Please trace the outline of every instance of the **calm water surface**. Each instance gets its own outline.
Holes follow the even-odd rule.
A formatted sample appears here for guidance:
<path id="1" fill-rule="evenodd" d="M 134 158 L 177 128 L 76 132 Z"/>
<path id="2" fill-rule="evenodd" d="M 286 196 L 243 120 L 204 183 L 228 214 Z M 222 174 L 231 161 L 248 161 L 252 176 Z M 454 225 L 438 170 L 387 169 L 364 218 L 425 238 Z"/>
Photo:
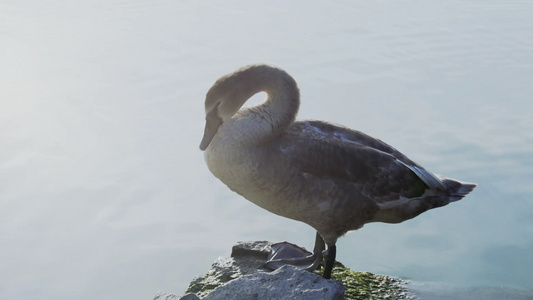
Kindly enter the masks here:
<path id="1" fill-rule="evenodd" d="M 315 1 L 306 3 L 231 1 L 82 1 L 6 1 L 0 4 L 0 299 L 150 299 L 159 291 L 181 294 L 194 276 L 204 273 L 216 257 L 229 255 L 232 244 L 242 240 L 290 241 L 311 249 L 315 234 L 309 226 L 269 214 L 231 192 L 208 172 L 198 147 L 204 124 L 203 100 L 206 91 L 219 76 L 249 63 L 270 62 L 287 69 L 299 82 L 302 98 L 300 117 L 328 120 L 361 130 L 388 142 L 434 172 L 480 184 L 465 200 L 426 213 L 400 225 L 371 224 L 342 238 L 338 244 L 338 259 L 353 269 L 405 277 L 432 298 L 451 294 L 460 299 L 489 289 L 533 297 L 533 184 L 533 3 L 528 1 L 365 1 L 333 3 Z"/>

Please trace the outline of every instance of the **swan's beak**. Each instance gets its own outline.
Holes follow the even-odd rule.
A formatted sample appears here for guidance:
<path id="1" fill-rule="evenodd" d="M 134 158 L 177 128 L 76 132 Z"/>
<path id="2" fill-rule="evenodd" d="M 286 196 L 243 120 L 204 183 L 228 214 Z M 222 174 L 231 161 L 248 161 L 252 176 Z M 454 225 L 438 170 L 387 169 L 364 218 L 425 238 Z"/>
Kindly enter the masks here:
<path id="1" fill-rule="evenodd" d="M 219 127 L 223 122 L 223 120 L 214 113 L 208 113 L 206 117 L 206 123 L 204 133 L 202 140 L 200 144 L 200 148 L 202 151 L 206 149 L 216 134 Z"/>

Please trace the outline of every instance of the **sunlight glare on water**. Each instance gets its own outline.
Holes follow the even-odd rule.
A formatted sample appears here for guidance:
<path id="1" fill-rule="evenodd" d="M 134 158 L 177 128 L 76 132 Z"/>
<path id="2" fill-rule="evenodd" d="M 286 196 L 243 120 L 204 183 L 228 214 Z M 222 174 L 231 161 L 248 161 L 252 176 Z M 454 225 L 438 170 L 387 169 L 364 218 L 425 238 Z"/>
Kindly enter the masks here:
<path id="1" fill-rule="evenodd" d="M 290 72 L 299 83 L 302 99 L 299 117 L 333 121 L 378 137 L 436 173 L 479 184 L 475 191 L 462 201 L 428 212 L 402 224 L 370 224 L 338 241 L 338 259 L 350 268 L 408 278 L 432 297 L 463 297 L 466 289 L 474 296 L 485 287 L 498 290 L 493 295 L 515 288 L 533 296 L 533 215 L 532 211 L 533 149 L 533 3 L 526 1 L 385 1 L 331 2 L 167 1 L 98 1 L 68 2 L 48 0 L 44 1 L 3 1 L 0 10 L 0 299 L 150 299 L 159 291 L 181 294 L 193 278 L 206 272 L 218 256 L 228 256 L 232 245 L 241 240 L 289 241 L 311 249 L 315 234 L 309 226 L 268 213 L 233 193 L 209 173 L 198 146 L 204 129 L 204 95 L 218 77 L 244 65 L 260 62 L 274 63 Z M 252 103 L 259 104 L 266 96 L 258 94 Z"/>

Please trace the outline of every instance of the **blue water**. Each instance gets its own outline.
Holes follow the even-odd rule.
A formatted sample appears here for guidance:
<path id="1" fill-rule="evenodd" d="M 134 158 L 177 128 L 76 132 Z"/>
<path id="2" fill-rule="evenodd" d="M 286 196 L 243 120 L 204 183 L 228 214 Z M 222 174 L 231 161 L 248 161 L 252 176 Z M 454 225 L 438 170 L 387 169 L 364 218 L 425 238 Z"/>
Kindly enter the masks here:
<path id="1" fill-rule="evenodd" d="M 311 249 L 315 234 L 308 226 L 267 213 L 230 191 L 208 172 L 198 147 L 204 128 L 203 102 L 206 91 L 218 77 L 248 63 L 267 62 L 283 67 L 297 79 L 303 96 L 300 117 L 327 120 L 358 129 L 384 140 L 434 172 L 480 185 L 473 193 L 460 202 L 431 211 L 402 224 L 371 224 L 338 240 L 338 259 L 353 269 L 404 277 L 435 297 L 450 292 L 458 299 L 465 295 L 459 291 L 493 289 L 533 295 L 533 185 L 533 1 L 384 1 L 330 2 L 170 1 L 4 1 L 0 3 L 0 299 L 150 299 L 159 291 L 181 294 L 193 277 L 204 273 L 218 256 L 228 256 L 232 245 L 241 240 L 289 241 Z"/>

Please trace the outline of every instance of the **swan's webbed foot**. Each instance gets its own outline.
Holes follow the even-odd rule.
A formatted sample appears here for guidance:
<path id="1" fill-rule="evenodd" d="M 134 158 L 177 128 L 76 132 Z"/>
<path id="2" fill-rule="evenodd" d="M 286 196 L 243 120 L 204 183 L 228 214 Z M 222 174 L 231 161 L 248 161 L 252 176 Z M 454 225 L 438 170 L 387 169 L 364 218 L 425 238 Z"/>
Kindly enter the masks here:
<path id="1" fill-rule="evenodd" d="M 317 253 L 312 253 L 296 245 L 285 242 L 272 244 L 272 252 L 269 254 L 267 262 L 262 266 L 270 270 L 274 270 L 286 264 L 292 265 L 311 272 L 317 269 L 323 258 L 323 255 L 321 251 Z"/>
<path id="2" fill-rule="evenodd" d="M 271 246 L 272 250 L 268 257 L 267 261 L 262 267 L 272 270 L 274 270 L 284 265 L 289 264 L 311 272 L 316 270 L 319 266 L 323 259 L 323 253 L 325 246 L 323 239 L 317 232 L 313 254 L 312 253 L 298 246 L 286 242 L 276 243 Z"/>

